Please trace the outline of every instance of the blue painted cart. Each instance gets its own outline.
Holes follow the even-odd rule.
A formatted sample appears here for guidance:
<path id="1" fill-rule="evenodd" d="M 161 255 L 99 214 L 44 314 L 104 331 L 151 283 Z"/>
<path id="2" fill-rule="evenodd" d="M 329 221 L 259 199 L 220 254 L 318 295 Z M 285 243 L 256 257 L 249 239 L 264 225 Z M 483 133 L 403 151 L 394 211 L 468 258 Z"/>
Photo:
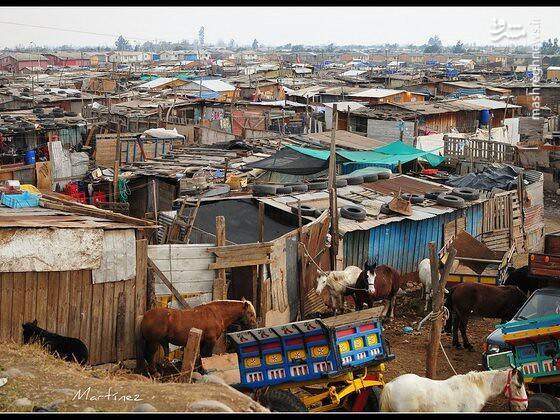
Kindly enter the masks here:
<path id="1" fill-rule="evenodd" d="M 379 308 L 374 308 L 325 319 L 313 319 L 276 326 L 243 331 L 229 334 L 236 345 L 241 381 L 237 388 L 257 392 L 265 389 L 270 396 L 270 389 L 285 400 L 298 398 L 300 408 L 313 411 L 330 411 L 342 407 L 356 411 L 362 411 L 366 408 L 375 408 L 379 391 L 384 384 L 382 372 L 385 368 L 384 363 L 393 359 L 388 344 L 382 335 L 383 328 L 378 316 Z M 310 395 L 295 397 L 304 388 Z M 285 395 L 287 390 L 291 391 L 291 396 Z M 278 394 L 278 390 L 283 390 L 284 394 Z M 292 409 L 299 405 L 294 402 Z"/>

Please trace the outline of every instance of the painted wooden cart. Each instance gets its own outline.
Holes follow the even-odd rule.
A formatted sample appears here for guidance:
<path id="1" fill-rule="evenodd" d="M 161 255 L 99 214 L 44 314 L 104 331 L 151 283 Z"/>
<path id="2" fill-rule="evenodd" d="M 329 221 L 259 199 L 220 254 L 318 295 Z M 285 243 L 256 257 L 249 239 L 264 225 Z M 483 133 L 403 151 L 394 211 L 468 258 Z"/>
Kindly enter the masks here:
<path id="1" fill-rule="evenodd" d="M 276 326 L 243 331 L 229 334 L 236 344 L 241 382 L 236 387 L 242 391 L 251 393 L 254 398 L 274 411 L 331 411 L 339 409 L 350 411 L 378 411 L 378 399 L 384 383 L 383 379 L 384 363 L 393 359 L 387 342 L 382 335 L 382 325 L 379 319 L 379 307 L 324 319 L 312 319 Z"/>
<path id="2" fill-rule="evenodd" d="M 526 320 L 509 322 L 498 327 L 502 330 L 504 340 L 513 350 L 487 355 L 487 364 L 490 369 L 502 369 L 515 366 L 522 370 L 525 382 L 530 384 L 530 388 L 538 392 L 529 396 L 529 410 L 534 411 L 560 411 L 560 402 L 557 397 L 560 397 L 560 388 L 554 385 L 560 384 L 560 314 L 553 314 L 545 316 Z"/>

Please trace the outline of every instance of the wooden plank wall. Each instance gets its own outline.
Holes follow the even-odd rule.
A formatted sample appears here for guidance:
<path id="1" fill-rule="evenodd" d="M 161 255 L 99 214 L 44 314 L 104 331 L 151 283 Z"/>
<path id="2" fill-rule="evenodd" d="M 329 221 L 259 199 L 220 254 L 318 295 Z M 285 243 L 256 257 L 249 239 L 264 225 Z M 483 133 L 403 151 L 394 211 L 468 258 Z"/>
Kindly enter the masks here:
<path id="1" fill-rule="evenodd" d="M 511 191 L 498 194 L 484 203 L 483 228 L 482 242 L 486 244 L 490 249 L 498 251 L 507 251 L 513 244 L 520 253 L 524 249 L 523 238 L 521 212 L 518 195 L 516 191 Z"/>
<path id="2" fill-rule="evenodd" d="M 209 269 L 209 265 L 216 261 L 214 255 L 207 249 L 215 244 L 182 244 L 148 245 L 148 254 L 155 264 L 179 292 L 184 295 L 188 303 L 193 306 L 212 301 L 212 289 L 216 271 Z M 156 277 L 155 286 L 156 297 L 170 296 L 172 292 Z"/>
<path id="3" fill-rule="evenodd" d="M 37 319 L 39 327 L 55 333 L 81 339 L 90 350 L 90 365 L 108 363 L 135 357 L 134 335 L 135 318 L 146 311 L 146 263 L 147 243 L 145 239 L 136 242 L 137 250 L 137 273 L 135 278 L 125 281 L 96 284 L 92 284 L 92 270 L 50 272 L 0 273 L 0 341 L 12 340 L 18 342 L 22 341 L 22 324 Z M 117 331 L 117 325 L 121 326 L 122 331 Z M 122 304 L 119 311 L 119 300 Z"/>

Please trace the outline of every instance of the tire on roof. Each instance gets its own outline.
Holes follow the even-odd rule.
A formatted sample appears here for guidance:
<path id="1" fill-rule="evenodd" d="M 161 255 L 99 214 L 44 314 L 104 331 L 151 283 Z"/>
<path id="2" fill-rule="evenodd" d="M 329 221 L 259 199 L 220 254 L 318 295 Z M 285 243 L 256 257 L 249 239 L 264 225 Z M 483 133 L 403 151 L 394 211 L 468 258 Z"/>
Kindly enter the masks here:
<path id="1" fill-rule="evenodd" d="M 401 198 L 405 200 L 409 201 L 413 204 L 418 204 L 423 202 L 425 198 L 423 195 L 417 194 L 403 193 L 402 195 L 401 193 Z"/>
<path id="2" fill-rule="evenodd" d="M 309 191 L 310 190 L 320 190 L 325 189 L 329 186 L 328 185 L 327 181 L 322 181 L 318 182 L 312 182 L 308 184 Z"/>
<path id="3" fill-rule="evenodd" d="M 315 207 L 303 204 L 300 205 L 301 215 L 304 216 L 315 216 L 317 210 Z M 298 206 L 292 206 L 291 209 L 292 213 L 296 214 L 297 216 L 298 212 Z"/>
<path id="4" fill-rule="evenodd" d="M 473 201 L 478 199 L 480 195 L 479 191 L 475 189 L 466 187 L 463 187 L 459 188 L 453 189 L 452 194 L 456 196 L 460 197 L 467 201 Z"/>
<path id="5" fill-rule="evenodd" d="M 366 212 L 363 208 L 356 206 L 348 205 L 350 206 L 345 206 L 341 207 L 340 212 L 341 217 L 357 221 L 364 221 L 367 215 Z"/>
<path id="6" fill-rule="evenodd" d="M 440 194 L 437 199 L 437 203 L 441 205 L 453 208 L 461 208 L 465 206 L 465 201 L 463 198 L 450 194 Z"/>
<path id="7" fill-rule="evenodd" d="M 277 191 L 277 186 L 275 185 L 259 184 L 254 184 L 252 187 L 253 194 L 257 196 L 271 195 L 275 195 Z"/>
<path id="8" fill-rule="evenodd" d="M 364 182 L 369 183 L 378 181 L 379 177 L 377 173 L 373 173 L 371 174 L 367 174 L 363 175 Z"/>

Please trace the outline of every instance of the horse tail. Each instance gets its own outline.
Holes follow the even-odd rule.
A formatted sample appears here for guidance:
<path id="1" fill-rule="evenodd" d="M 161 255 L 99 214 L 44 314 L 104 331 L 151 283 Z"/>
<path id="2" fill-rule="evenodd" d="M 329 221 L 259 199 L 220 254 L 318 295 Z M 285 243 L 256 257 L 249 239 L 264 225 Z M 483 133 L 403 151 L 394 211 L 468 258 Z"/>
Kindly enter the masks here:
<path id="1" fill-rule="evenodd" d="M 391 404 L 391 396 L 390 387 L 386 386 L 390 384 L 386 384 L 381 393 L 380 402 L 380 411 L 383 412 L 392 412 L 393 408 Z"/>
<path id="2" fill-rule="evenodd" d="M 143 315 L 139 315 L 141 316 L 136 317 L 135 330 L 135 341 L 137 369 L 140 372 L 144 370 L 145 365 L 146 343 L 143 336 L 141 328 L 142 321 L 143 319 Z"/>

